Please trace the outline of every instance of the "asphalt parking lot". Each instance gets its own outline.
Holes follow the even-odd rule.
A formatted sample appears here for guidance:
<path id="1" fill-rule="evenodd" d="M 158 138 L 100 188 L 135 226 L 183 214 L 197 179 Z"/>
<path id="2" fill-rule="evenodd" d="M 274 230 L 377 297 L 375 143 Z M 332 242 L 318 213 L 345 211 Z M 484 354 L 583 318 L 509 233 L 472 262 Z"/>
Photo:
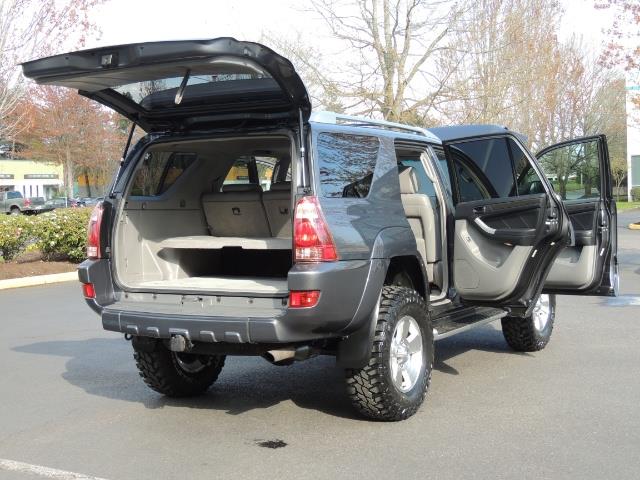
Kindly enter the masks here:
<path id="1" fill-rule="evenodd" d="M 555 334 L 546 350 L 532 355 L 509 352 L 498 325 L 491 325 L 438 342 L 431 390 L 421 411 L 408 421 L 392 424 L 370 422 L 355 417 L 345 397 L 341 375 L 330 358 L 317 358 L 288 367 L 275 367 L 258 358 L 229 358 L 219 380 L 205 397 L 185 400 L 166 399 L 146 388 L 135 371 L 130 344 L 119 335 L 102 331 L 99 320 L 83 303 L 78 283 L 0 291 L 0 478 L 102 478 L 113 479 L 210 478 L 222 479 L 351 478 L 639 478 L 640 462 L 640 232 L 619 228 L 623 296 L 615 299 L 559 297 Z M 80 474 L 84 477 L 42 469 L 38 475 L 35 465 Z M 621 227 L 640 214 L 620 215 Z M 23 466 L 32 473 L 17 472 Z"/>

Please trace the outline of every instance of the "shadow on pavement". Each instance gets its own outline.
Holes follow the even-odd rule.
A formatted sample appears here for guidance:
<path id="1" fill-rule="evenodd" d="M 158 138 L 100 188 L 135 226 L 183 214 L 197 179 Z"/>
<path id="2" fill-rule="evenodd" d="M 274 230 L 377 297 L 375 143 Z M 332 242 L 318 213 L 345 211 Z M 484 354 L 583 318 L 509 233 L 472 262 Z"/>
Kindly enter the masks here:
<path id="1" fill-rule="evenodd" d="M 260 358 L 250 357 L 228 357 L 219 379 L 204 396 L 184 399 L 168 398 L 155 393 L 146 387 L 136 371 L 130 344 L 119 338 L 94 338 L 85 340 L 40 342 L 13 348 L 17 352 L 42 355 L 45 362 L 47 357 L 56 356 L 69 357 L 62 378 L 92 395 L 138 403 L 150 409 L 173 407 L 220 410 L 232 415 L 238 415 L 257 409 L 265 409 L 289 400 L 301 408 L 316 410 L 334 416 L 353 419 L 357 419 L 346 396 L 342 370 L 335 367 L 335 359 L 328 357 L 318 357 L 286 367 L 273 366 Z M 499 353 L 511 353 L 503 339 L 499 327 L 485 326 L 469 333 L 456 336 L 437 343 L 435 369 L 444 373 L 458 375 L 458 371 L 445 363 L 450 359 L 471 350 L 480 350 Z"/>
<path id="2" fill-rule="evenodd" d="M 435 369 L 443 373 L 455 375 L 461 374 L 457 369 L 447 364 L 448 360 L 472 350 L 494 353 L 527 356 L 531 354 L 512 351 L 504 339 L 499 322 L 495 323 L 479 327 L 463 333 L 441 340 L 436 343 L 435 361 Z"/>

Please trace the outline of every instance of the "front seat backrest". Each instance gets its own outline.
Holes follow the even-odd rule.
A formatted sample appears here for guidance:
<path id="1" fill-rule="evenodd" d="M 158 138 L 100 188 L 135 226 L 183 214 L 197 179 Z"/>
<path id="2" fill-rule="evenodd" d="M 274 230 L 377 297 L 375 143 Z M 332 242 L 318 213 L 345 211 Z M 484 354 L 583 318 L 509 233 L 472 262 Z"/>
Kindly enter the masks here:
<path id="1" fill-rule="evenodd" d="M 256 184 L 227 184 L 222 187 L 222 192 L 202 195 L 202 204 L 204 213 L 210 232 L 213 236 L 226 237 L 270 237 L 271 235 L 262 201 L 262 188 Z"/>
<path id="2" fill-rule="evenodd" d="M 401 199 L 407 219 L 416 238 L 417 247 L 425 262 L 429 264 L 435 263 L 439 260 L 438 255 L 439 250 L 436 237 L 435 217 L 432 205 L 428 196 L 423 194 L 418 193 L 419 189 L 417 176 L 413 167 L 401 167 L 399 174 Z"/>

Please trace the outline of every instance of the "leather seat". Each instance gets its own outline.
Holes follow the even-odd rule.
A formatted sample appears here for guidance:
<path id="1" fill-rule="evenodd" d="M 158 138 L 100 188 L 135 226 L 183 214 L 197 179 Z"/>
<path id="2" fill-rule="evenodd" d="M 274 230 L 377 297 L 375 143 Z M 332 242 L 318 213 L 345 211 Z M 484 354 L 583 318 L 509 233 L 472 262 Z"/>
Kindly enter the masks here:
<path id="1" fill-rule="evenodd" d="M 291 181 L 285 181 L 271 184 L 270 190 L 263 193 L 262 198 L 263 203 L 272 235 L 281 238 L 291 238 L 292 234 L 291 189 Z"/>
<path id="2" fill-rule="evenodd" d="M 204 194 L 201 199 L 204 213 L 211 235 L 222 237 L 272 237 L 262 201 L 262 188 L 256 184 L 228 184 L 223 186 L 221 192 Z"/>
<path id="3" fill-rule="evenodd" d="M 437 283 L 438 279 L 434 278 L 434 264 L 440 261 L 440 244 L 437 233 L 439 229 L 436 224 L 436 216 L 429 196 L 419 193 L 419 185 L 417 176 L 413 167 L 400 167 L 399 174 L 401 199 L 408 222 L 415 236 L 418 251 L 422 257 L 428 272 L 430 282 Z"/>

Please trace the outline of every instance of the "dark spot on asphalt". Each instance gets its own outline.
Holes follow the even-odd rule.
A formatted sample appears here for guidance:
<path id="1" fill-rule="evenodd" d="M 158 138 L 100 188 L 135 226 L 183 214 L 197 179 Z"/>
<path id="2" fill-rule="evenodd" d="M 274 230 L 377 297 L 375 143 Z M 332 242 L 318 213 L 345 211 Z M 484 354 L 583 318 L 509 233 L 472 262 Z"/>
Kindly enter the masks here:
<path id="1" fill-rule="evenodd" d="M 266 448 L 274 449 L 286 447 L 288 444 L 282 440 L 278 439 L 273 439 L 275 440 L 255 440 L 256 444 L 259 446 Z"/>

